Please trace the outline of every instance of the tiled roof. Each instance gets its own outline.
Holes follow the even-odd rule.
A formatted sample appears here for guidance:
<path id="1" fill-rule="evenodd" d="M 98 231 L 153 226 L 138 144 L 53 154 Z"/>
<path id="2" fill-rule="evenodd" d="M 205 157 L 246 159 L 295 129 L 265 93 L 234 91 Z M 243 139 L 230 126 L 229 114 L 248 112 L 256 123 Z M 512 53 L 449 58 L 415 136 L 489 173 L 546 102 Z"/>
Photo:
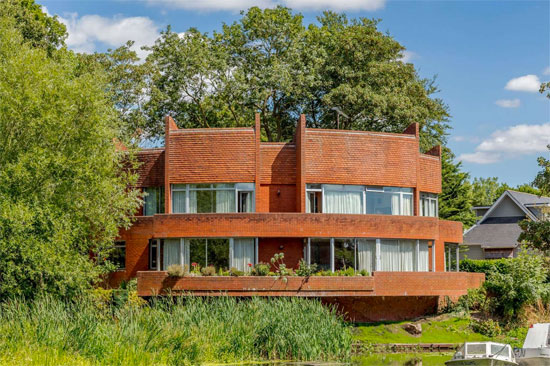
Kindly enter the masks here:
<path id="1" fill-rule="evenodd" d="M 496 223 L 492 224 L 483 224 L 472 227 L 468 232 L 464 234 L 464 245 L 473 244 L 481 245 L 485 248 L 515 248 L 518 244 L 517 239 L 521 232 L 521 230 L 517 223 Z"/>

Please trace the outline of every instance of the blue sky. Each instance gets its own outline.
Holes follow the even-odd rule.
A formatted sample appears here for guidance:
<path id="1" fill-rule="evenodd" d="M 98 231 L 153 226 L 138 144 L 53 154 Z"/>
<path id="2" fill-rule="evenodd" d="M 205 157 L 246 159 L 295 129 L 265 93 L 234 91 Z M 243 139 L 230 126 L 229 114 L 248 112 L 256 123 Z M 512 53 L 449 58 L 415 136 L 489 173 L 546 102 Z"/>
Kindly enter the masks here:
<path id="1" fill-rule="evenodd" d="M 514 185 L 531 181 L 538 170 L 535 157 L 542 155 L 550 157 L 545 147 L 550 141 L 550 101 L 536 91 L 540 82 L 550 80 L 550 1 L 402 1 L 380 0 L 205 0 L 82 1 L 38 0 L 50 14 L 58 14 L 69 27 L 69 47 L 82 52 L 103 51 L 110 47 L 117 47 L 129 39 L 135 40 L 138 45 L 153 43 L 160 31 L 170 24 L 175 32 L 182 32 L 193 26 L 204 32 L 219 29 L 223 22 L 230 23 L 239 18 L 239 10 L 255 4 L 263 6 L 286 5 L 303 14 L 305 24 L 315 22 L 315 18 L 324 8 L 345 12 L 351 17 L 381 18 L 380 30 L 387 31 L 407 48 L 406 58 L 415 65 L 423 77 L 437 76 L 437 83 L 441 91 L 439 95 L 450 107 L 452 129 L 449 138 L 449 145 L 473 177 L 497 176 L 501 181 Z"/>

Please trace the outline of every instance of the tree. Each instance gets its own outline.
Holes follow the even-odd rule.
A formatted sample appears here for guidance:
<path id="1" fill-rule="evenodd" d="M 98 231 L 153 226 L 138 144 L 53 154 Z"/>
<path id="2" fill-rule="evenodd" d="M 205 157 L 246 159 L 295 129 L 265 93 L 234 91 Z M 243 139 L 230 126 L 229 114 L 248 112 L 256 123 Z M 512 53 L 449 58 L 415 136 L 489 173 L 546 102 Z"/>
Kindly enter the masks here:
<path id="1" fill-rule="evenodd" d="M 517 241 L 524 242 L 527 247 L 550 255 L 550 221 L 548 220 L 549 208 L 541 208 L 542 216 L 540 220 L 536 221 L 529 220 L 529 219 L 521 221 L 519 224 L 522 230 L 522 232 Z M 533 182 L 534 186 L 539 189 L 542 195 L 549 195 L 550 191 L 550 160 L 540 156 L 537 160 L 539 165 L 542 169 L 538 172 Z M 547 148 L 550 149 L 550 144 Z"/>
<path id="2" fill-rule="evenodd" d="M 162 132 L 162 116 L 170 113 L 181 127 L 243 126 L 252 123 L 254 111 L 261 113 L 263 138 L 269 141 L 287 141 L 292 138 L 299 113 L 306 113 L 308 126 L 316 127 L 401 132 L 412 122 L 418 122 L 421 127 L 422 148 L 427 149 L 444 142 L 448 127 L 448 110 L 441 100 L 431 97 L 437 90 L 433 81 L 420 78 L 412 65 L 401 61 L 404 48 L 390 36 L 379 31 L 377 21 L 364 18 L 350 20 L 344 15 L 327 12 L 318 18 L 320 25 L 303 26 L 303 17 L 281 6 L 274 9 L 251 8 L 237 21 L 210 35 L 191 29 L 183 35 L 174 33 L 168 28 L 151 48 L 147 61 L 152 67 L 150 102 L 146 106 L 149 119 L 148 130 L 159 136 Z M 336 125 L 335 110 L 341 114 L 341 125 Z"/>
<path id="3" fill-rule="evenodd" d="M 473 225 L 476 220 L 475 213 L 471 210 L 472 204 L 472 198 L 471 185 L 469 182 L 469 174 L 462 171 L 461 162 L 455 163 L 454 160 L 455 156 L 446 146 L 442 150 L 442 192 L 439 199 L 439 217 L 443 219 L 459 221 L 467 228 Z"/>
<path id="4" fill-rule="evenodd" d="M 69 297 L 94 283 L 100 274 L 110 269 L 109 263 L 96 259 L 106 258 L 120 227 L 127 227 L 140 203 L 139 192 L 129 188 L 135 181 L 135 175 L 122 167 L 132 167 L 134 162 L 132 150 L 118 150 L 113 140 L 119 135 L 119 123 L 106 92 L 106 77 L 100 72 L 79 72 L 79 58 L 65 49 L 56 50 L 55 57 L 50 57 L 45 49 L 30 46 L 19 33 L 13 19 L 0 18 L 0 256 L 0 299 L 12 294 L 31 297 L 42 291 Z"/>
<path id="5" fill-rule="evenodd" d="M 473 197 L 472 204 L 475 206 L 487 206 L 492 205 L 501 194 L 500 189 L 503 185 L 499 183 L 497 177 L 492 177 L 488 178 L 474 178 L 472 185 L 472 189 Z"/>
<path id="6" fill-rule="evenodd" d="M 33 47 L 39 47 L 45 49 L 50 54 L 56 49 L 65 45 L 65 41 L 67 34 L 65 25 L 58 20 L 57 16 L 52 17 L 43 12 L 42 7 L 34 2 L 34 0 L 4 0 L 0 2 L 0 17 L 10 18 L 14 20 L 14 25 L 20 32 L 24 39 L 30 42 Z"/>

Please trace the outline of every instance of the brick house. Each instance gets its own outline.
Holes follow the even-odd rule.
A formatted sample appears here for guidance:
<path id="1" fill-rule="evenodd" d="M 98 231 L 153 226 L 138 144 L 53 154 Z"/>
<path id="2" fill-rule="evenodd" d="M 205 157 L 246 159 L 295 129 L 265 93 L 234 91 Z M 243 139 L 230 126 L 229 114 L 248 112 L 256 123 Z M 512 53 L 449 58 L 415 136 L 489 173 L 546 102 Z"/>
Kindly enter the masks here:
<path id="1" fill-rule="evenodd" d="M 165 148 L 140 150 L 139 188 L 148 194 L 132 228 L 120 232 L 121 271 L 112 274 L 112 283 L 138 276 L 138 290 L 143 297 L 159 293 L 168 283 L 171 290 L 190 291 L 203 295 L 225 293 L 237 296 L 260 295 L 288 295 L 322 297 L 325 301 L 346 304 L 347 312 L 364 315 L 354 317 L 362 320 L 402 318 L 432 310 L 444 296 L 456 297 L 481 283 L 483 275 L 462 273 L 445 273 L 445 253 L 458 253 L 458 244 L 462 243 L 462 223 L 437 219 L 437 197 L 441 190 L 441 151 L 438 145 L 424 154 L 419 151 L 419 124 L 412 124 L 402 134 L 378 132 L 311 129 L 305 127 L 305 116 L 299 119 L 293 141 L 286 143 L 265 143 L 260 141 L 260 122 L 258 115 L 252 128 L 178 129 L 171 117 L 165 119 Z M 235 278 L 207 277 L 170 280 L 164 271 L 170 264 L 179 264 L 187 268 L 192 264 L 238 269 L 245 272 L 257 262 L 268 262 L 274 253 L 284 253 L 286 266 L 296 268 L 301 259 L 318 265 L 320 269 L 336 271 L 350 267 L 368 272 L 371 276 L 360 278 L 327 277 L 308 280 L 295 280 L 276 285 L 273 278 L 243 277 Z M 388 316 L 388 307 L 391 303 L 403 310 Z M 369 315 L 360 309 L 369 307 Z"/>

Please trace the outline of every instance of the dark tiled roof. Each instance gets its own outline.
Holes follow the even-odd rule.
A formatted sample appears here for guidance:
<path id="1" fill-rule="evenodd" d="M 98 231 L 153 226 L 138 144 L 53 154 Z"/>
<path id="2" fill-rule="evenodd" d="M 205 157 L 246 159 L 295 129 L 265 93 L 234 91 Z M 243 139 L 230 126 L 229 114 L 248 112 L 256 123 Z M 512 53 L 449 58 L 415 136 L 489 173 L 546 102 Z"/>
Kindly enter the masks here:
<path id="1" fill-rule="evenodd" d="M 521 230 L 517 223 L 495 223 L 491 224 L 486 223 L 474 226 L 464 235 L 464 245 L 473 244 L 482 245 L 482 247 L 489 248 L 515 248 L 518 244 L 517 239 L 521 232 Z"/>
<path id="2" fill-rule="evenodd" d="M 506 191 L 515 199 L 520 203 L 524 205 L 537 204 L 550 204 L 550 197 L 540 196 L 540 197 L 534 194 L 532 194 L 521 192 L 510 190 Z"/>

